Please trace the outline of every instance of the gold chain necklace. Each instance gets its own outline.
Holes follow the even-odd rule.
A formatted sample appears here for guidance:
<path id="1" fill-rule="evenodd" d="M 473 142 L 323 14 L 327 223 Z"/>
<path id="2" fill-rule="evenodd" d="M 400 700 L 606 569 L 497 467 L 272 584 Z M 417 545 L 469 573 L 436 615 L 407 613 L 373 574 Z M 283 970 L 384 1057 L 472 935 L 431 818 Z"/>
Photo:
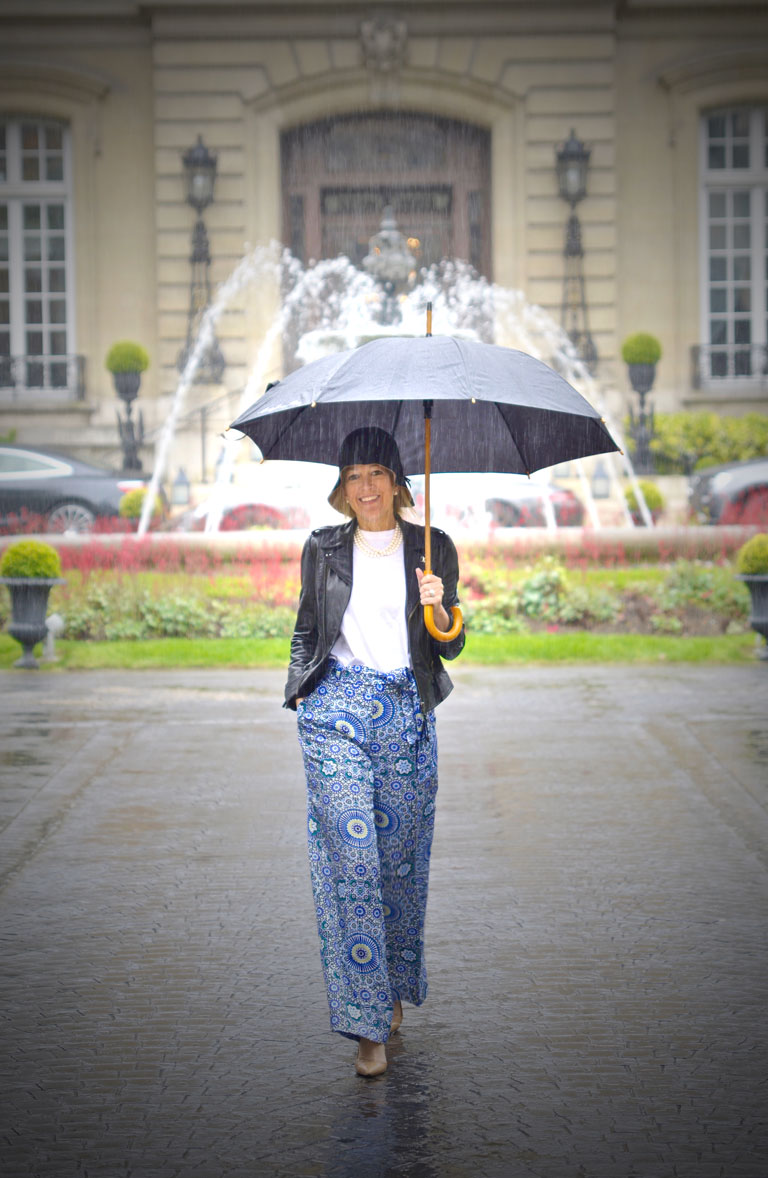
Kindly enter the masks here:
<path id="1" fill-rule="evenodd" d="M 394 533 L 392 538 L 385 548 L 379 549 L 370 544 L 362 534 L 359 526 L 355 529 L 354 536 L 354 542 L 357 548 L 367 556 L 378 558 L 383 558 L 393 555 L 399 548 L 402 542 L 402 531 L 396 522 Z"/>

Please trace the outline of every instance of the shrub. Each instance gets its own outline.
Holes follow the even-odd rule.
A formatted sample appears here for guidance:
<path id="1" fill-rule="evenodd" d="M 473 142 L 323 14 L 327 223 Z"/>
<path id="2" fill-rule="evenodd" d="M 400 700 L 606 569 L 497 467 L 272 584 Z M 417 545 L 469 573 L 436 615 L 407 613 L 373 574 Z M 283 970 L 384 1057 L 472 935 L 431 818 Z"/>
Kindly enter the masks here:
<path id="1" fill-rule="evenodd" d="M 90 580 L 82 594 L 70 596 L 60 607 L 65 619 L 67 637 L 98 641 L 124 639 L 134 640 L 171 637 L 200 638 L 244 638 L 289 637 L 293 632 L 295 609 L 288 607 L 271 607 L 260 603 L 211 600 L 204 596 L 200 587 L 168 592 L 152 592 L 131 580 L 128 584 L 102 576 Z"/>
<path id="2" fill-rule="evenodd" d="M 662 511 L 665 504 L 664 497 L 656 484 L 647 480 L 640 480 L 639 485 L 649 511 L 653 513 Z M 639 512 L 639 506 L 634 487 L 630 485 L 625 491 L 625 497 L 630 511 L 634 513 Z"/>
<path id="3" fill-rule="evenodd" d="M 585 586 L 575 586 L 568 590 L 566 597 L 560 603 L 557 609 L 557 621 L 569 625 L 581 625 L 607 623 L 613 622 L 618 617 L 621 607 L 620 599 L 616 594 L 605 589 L 590 589 Z"/>
<path id="4" fill-rule="evenodd" d="M 753 413 L 738 417 L 705 412 L 682 412 L 669 414 L 657 413 L 654 417 L 654 436 L 649 443 L 656 468 L 660 474 L 680 472 L 689 475 L 696 469 L 702 469 L 708 466 L 759 458 L 768 454 L 768 415 Z M 634 440 L 629 436 L 630 451 L 634 449 Z"/>
<path id="5" fill-rule="evenodd" d="M 729 619 L 739 619 L 746 616 L 749 596 L 743 586 L 735 582 L 729 569 L 704 565 L 686 561 L 677 561 L 655 593 L 656 603 L 663 612 L 670 613 L 692 607 L 718 613 Z"/>
<path id="6" fill-rule="evenodd" d="M 480 601 L 467 604 L 463 609 L 465 623 L 468 631 L 476 633 L 497 634 L 528 633 L 527 625 L 517 612 L 518 598 L 514 593 L 491 595 Z"/>
<path id="7" fill-rule="evenodd" d="M 56 549 L 41 541 L 30 540 L 18 542 L 9 546 L 0 561 L 0 575 L 12 578 L 60 578 L 62 571 L 60 557 Z"/>
<path id="8" fill-rule="evenodd" d="M 552 618 L 556 616 L 561 599 L 566 595 L 567 583 L 565 569 L 554 556 L 544 556 L 537 563 L 531 575 L 523 582 L 520 592 L 520 612 L 532 618 Z"/>
<path id="9" fill-rule="evenodd" d="M 640 332 L 629 336 L 623 342 L 621 352 L 622 358 L 626 364 L 656 364 L 661 357 L 662 351 L 660 343 L 656 337 L 647 333 Z"/>
<path id="10" fill-rule="evenodd" d="M 737 554 L 736 561 L 738 572 L 743 575 L 768 575 L 768 534 L 761 533 L 754 536 L 741 547 Z"/>
<path id="11" fill-rule="evenodd" d="M 145 371 L 149 365 L 149 356 L 147 352 L 142 346 L 135 342 L 127 341 L 119 341 L 112 345 L 105 359 L 105 368 L 112 373 L 135 372 L 139 373 Z"/>
<path id="12" fill-rule="evenodd" d="M 139 487 L 126 492 L 121 498 L 118 509 L 120 517 L 124 519 L 136 519 L 140 518 L 147 491 L 147 487 Z M 159 500 L 156 496 L 152 513 L 153 519 L 161 514 L 162 508 Z"/>
<path id="13" fill-rule="evenodd" d="M 683 625 L 680 619 L 675 616 L 662 613 L 655 613 L 650 619 L 653 630 L 657 633 L 662 634 L 674 635 L 682 633 Z"/>

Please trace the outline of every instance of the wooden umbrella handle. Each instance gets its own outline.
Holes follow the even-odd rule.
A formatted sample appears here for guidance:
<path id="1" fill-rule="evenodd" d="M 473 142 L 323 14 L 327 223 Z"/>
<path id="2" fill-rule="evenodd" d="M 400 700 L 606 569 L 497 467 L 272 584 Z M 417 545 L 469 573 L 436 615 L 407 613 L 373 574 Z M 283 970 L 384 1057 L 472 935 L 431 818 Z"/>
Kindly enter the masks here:
<path id="1" fill-rule="evenodd" d="M 425 574 L 432 574 L 431 562 L 430 467 L 431 443 L 431 405 L 430 411 L 425 414 L 425 518 L 426 522 L 425 533 Z M 440 642 L 449 642 L 456 638 L 461 631 L 463 620 L 462 612 L 458 606 L 452 607 L 453 623 L 448 631 L 443 631 L 438 628 L 434 620 L 434 608 L 431 604 L 423 607 L 425 625 L 431 636 Z M 431 319 L 431 304 L 428 310 L 428 314 Z"/>
<path id="2" fill-rule="evenodd" d="M 460 634 L 463 623 L 463 616 L 460 607 L 456 606 L 452 607 L 452 613 L 453 621 L 451 627 L 448 631 L 441 631 L 434 622 L 434 607 L 426 604 L 423 608 L 425 626 L 431 636 L 439 642 L 450 642 Z"/>

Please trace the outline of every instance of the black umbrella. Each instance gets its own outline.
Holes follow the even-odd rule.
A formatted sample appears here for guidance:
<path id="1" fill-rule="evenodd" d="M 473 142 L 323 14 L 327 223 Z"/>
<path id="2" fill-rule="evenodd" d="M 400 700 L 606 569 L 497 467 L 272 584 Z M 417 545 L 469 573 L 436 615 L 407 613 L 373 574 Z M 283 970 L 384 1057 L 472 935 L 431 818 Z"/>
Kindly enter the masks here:
<path id="1" fill-rule="evenodd" d="M 253 439 L 265 458 L 336 463 L 341 443 L 348 433 L 362 426 L 381 426 L 396 439 L 406 473 L 425 473 L 425 567 L 431 572 L 429 474 L 465 471 L 527 473 L 573 459 L 618 449 L 598 412 L 561 376 L 543 362 L 517 350 L 450 337 L 431 336 L 431 307 L 427 313 L 427 337 L 380 337 L 357 348 L 321 358 L 292 373 L 272 387 L 231 425 Z M 437 640 L 447 640 L 461 629 L 461 613 L 455 608 L 454 626 L 446 635 L 434 626 L 430 607 L 425 607 L 425 624 Z"/>

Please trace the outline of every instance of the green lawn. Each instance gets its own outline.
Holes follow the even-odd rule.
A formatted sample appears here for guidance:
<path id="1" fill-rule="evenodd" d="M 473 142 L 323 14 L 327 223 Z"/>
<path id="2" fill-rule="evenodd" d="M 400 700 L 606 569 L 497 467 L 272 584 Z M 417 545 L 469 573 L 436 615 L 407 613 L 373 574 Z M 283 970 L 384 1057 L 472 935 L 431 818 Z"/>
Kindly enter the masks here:
<path id="1" fill-rule="evenodd" d="M 482 634 L 470 635 L 460 662 L 487 665 L 560 662 L 574 663 L 585 662 L 618 663 L 690 662 L 715 664 L 749 662 L 755 658 L 755 636 L 751 633 L 710 637 L 645 636 L 630 634 L 595 634 L 584 631 L 566 633 L 562 632 L 498 636 Z M 169 638 L 141 641 L 83 642 L 61 640 L 56 644 L 59 661 L 46 669 L 74 669 L 209 668 L 285 668 L 288 662 L 289 640 L 285 638 L 255 639 L 189 639 Z M 0 669 L 10 669 L 22 649 L 6 634 L 0 634 Z"/>

